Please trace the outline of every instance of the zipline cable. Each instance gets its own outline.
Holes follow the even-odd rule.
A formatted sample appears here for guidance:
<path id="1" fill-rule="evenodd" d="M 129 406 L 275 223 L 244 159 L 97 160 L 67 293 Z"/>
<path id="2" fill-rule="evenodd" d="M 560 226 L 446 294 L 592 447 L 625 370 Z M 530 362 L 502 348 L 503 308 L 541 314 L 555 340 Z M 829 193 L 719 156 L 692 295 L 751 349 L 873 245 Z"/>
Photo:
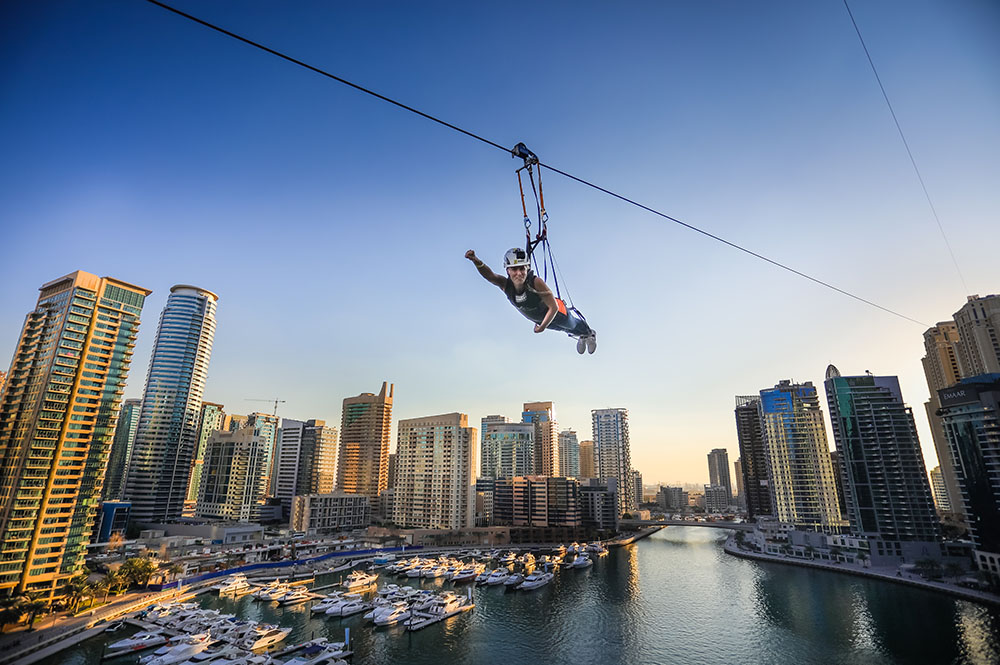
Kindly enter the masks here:
<path id="1" fill-rule="evenodd" d="M 415 114 L 510 154 L 512 150 L 498 143 L 350 81 L 194 16 L 157 0 L 145 0 L 149 3 L 215 31 L 369 95 Z M 543 166 L 565 177 L 670 221 L 780 268 L 860 302 L 895 316 L 925 327 L 929 325 L 888 308 L 819 279 L 671 216 L 548 164 L 539 162 Z"/>
<path id="2" fill-rule="evenodd" d="M 845 7 L 854 27 L 887 106 L 924 194 L 933 216 L 962 283 L 965 294 L 969 292 L 965 279 L 931 198 L 922 176 L 894 110 L 853 14 L 848 4 L 847 0 L 843 0 Z"/>

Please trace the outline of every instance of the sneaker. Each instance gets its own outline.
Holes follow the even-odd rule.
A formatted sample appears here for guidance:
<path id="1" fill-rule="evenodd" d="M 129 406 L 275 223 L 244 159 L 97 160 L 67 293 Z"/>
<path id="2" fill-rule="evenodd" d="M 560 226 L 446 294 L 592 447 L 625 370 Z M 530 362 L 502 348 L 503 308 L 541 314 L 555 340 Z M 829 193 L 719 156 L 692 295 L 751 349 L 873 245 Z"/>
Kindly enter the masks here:
<path id="1" fill-rule="evenodd" d="M 596 337 L 596 332 L 595 332 L 585 339 L 586 349 L 589 354 L 593 354 L 595 351 L 597 346 Z"/>
<path id="2" fill-rule="evenodd" d="M 587 347 L 587 339 L 583 337 L 578 338 L 576 347 L 578 354 L 583 354 Z"/>

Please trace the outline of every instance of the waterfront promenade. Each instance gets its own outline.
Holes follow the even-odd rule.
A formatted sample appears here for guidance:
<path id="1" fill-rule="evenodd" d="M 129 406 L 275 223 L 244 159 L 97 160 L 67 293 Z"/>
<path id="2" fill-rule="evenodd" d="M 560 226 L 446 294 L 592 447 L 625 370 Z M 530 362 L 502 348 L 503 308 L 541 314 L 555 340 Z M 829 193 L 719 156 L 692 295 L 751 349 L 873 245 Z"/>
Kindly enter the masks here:
<path id="1" fill-rule="evenodd" d="M 734 535 L 728 538 L 723 546 L 726 553 L 734 556 L 761 561 L 814 568 L 835 572 L 860 576 L 942 592 L 970 601 L 1000 606 L 1000 595 L 938 581 L 928 580 L 916 575 L 901 572 L 896 568 L 883 567 L 881 568 L 848 563 L 835 563 L 785 555 L 778 555 L 763 553 L 740 547 Z"/>

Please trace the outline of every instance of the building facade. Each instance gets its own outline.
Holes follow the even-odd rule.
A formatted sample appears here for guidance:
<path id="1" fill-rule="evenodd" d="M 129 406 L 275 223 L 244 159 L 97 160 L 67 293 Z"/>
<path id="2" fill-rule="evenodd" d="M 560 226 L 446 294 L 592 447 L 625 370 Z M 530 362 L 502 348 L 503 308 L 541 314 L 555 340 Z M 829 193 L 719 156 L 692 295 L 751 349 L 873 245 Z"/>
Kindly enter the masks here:
<path id="1" fill-rule="evenodd" d="M 614 479 L 619 503 L 619 515 L 635 509 L 634 492 L 622 490 L 630 487 L 631 462 L 628 417 L 628 410 L 624 408 L 592 409 L 592 425 L 596 474 L 602 480 Z"/>
<path id="2" fill-rule="evenodd" d="M 584 440 L 579 443 L 579 466 L 580 464 L 579 478 L 596 478 L 596 466 L 594 454 L 594 444 L 592 440 Z"/>
<path id="3" fill-rule="evenodd" d="M 752 519 L 758 516 L 772 515 L 773 511 L 771 503 L 767 457 L 761 419 L 759 394 L 749 396 L 736 396 L 735 419 L 742 466 L 743 481 L 748 517 Z"/>
<path id="4" fill-rule="evenodd" d="M 727 511 L 732 501 L 732 497 L 728 490 L 725 486 L 716 484 L 709 484 L 704 486 L 705 511 L 709 513 L 722 513 Z"/>
<path id="5" fill-rule="evenodd" d="M 339 492 L 317 494 L 296 495 L 293 500 L 290 525 L 292 530 L 312 535 L 324 535 L 344 531 L 366 528 L 370 523 L 370 506 L 366 496 Z"/>
<path id="6" fill-rule="evenodd" d="M 122 394 L 127 378 L 145 297 L 150 291 L 119 280 L 78 271 L 42 285 L 35 309 L 27 314 L 15 349 L 0 403 L 0 596 L 39 591 L 45 598 L 60 598 L 65 580 L 80 572 L 94 525 Z"/>
<path id="7" fill-rule="evenodd" d="M 161 316 L 148 372 L 131 459 L 126 478 L 125 498 L 132 503 L 131 519 L 138 523 L 161 522 L 181 517 L 197 443 L 198 422 L 215 332 L 217 295 L 204 289 L 186 285 L 177 285 L 172 288 Z"/>
<path id="8" fill-rule="evenodd" d="M 989 577 L 993 586 L 1000 586 L 1000 372 L 964 379 L 954 386 L 939 391 L 940 413 L 945 434 L 949 443 L 958 481 L 962 508 L 974 545 L 973 554 L 978 568 Z"/>
<path id="9" fill-rule="evenodd" d="M 710 479 L 710 484 L 725 487 L 732 497 L 732 484 L 729 466 L 728 453 L 726 449 L 713 449 L 708 455 L 708 463 Z"/>
<path id="10" fill-rule="evenodd" d="M 584 479 L 579 481 L 579 500 L 582 525 L 600 530 L 617 531 L 621 501 L 618 498 L 618 481 L 614 478 L 606 479 Z"/>
<path id="11" fill-rule="evenodd" d="M 635 509 L 643 502 L 643 482 L 641 473 L 638 470 L 632 469 L 629 475 L 629 489 L 633 495 L 633 499 L 632 499 Z"/>
<path id="12" fill-rule="evenodd" d="M 774 387 L 760 391 L 761 422 L 766 451 L 772 508 L 778 520 L 806 529 L 825 530 L 836 529 L 844 526 L 838 504 L 825 427 L 816 389 L 811 382 L 796 385 L 785 379 Z"/>
<path id="13" fill-rule="evenodd" d="M 534 475 L 558 476 L 560 465 L 558 439 L 558 428 L 553 403 L 549 402 L 531 402 L 523 404 L 522 423 L 532 423 L 534 427 Z"/>
<path id="14" fill-rule="evenodd" d="M 191 503 L 196 501 L 200 485 L 201 475 L 208 438 L 215 432 L 223 429 L 223 422 L 225 418 L 224 405 L 208 402 L 202 402 L 198 420 L 197 440 L 194 458 L 192 465 L 186 500 Z"/>
<path id="15" fill-rule="evenodd" d="M 967 302 L 953 317 L 959 335 L 958 356 L 959 364 L 963 378 L 978 376 L 994 373 L 1000 373 L 1000 295 L 990 295 L 983 297 L 976 295 L 967 297 Z"/>
<path id="16" fill-rule="evenodd" d="M 959 348 L 960 340 L 957 326 L 953 320 L 939 323 L 923 333 L 925 353 L 922 364 L 929 391 L 929 399 L 924 405 L 945 487 L 942 497 L 945 503 L 956 508 L 949 515 L 960 522 L 963 518 L 959 505 L 960 492 L 949 447 L 938 412 L 940 408 L 938 391 L 956 384 L 963 376 L 959 363 Z"/>
<path id="17" fill-rule="evenodd" d="M 336 428 L 328 425 L 322 420 L 299 421 L 286 418 L 282 420 L 276 458 L 273 496 L 281 501 L 284 518 L 290 517 L 293 498 L 298 495 L 313 494 L 328 494 L 333 492 L 336 484 L 336 473 L 338 434 Z"/>
<path id="18" fill-rule="evenodd" d="M 378 505 L 379 494 L 388 487 L 388 460 L 391 426 L 394 386 L 384 381 L 379 395 L 368 393 L 344 399 L 340 435 L 341 441 L 338 452 L 337 473 L 337 489 L 344 492 L 368 496 L 369 505 Z"/>
<path id="19" fill-rule="evenodd" d="M 558 436 L 559 460 L 559 465 L 558 476 L 576 478 L 580 477 L 580 447 L 575 430 L 566 429 L 560 432 Z"/>
<path id="20" fill-rule="evenodd" d="M 531 475 L 534 468 L 534 447 L 535 425 L 530 423 L 490 423 L 486 429 L 486 437 L 483 442 L 481 460 L 481 477 L 495 479 Z"/>
<path id="21" fill-rule="evenodd" d="M 734 475 L 736 486 L 737 505 L 742 510 L 746 509 L 745 491 L 743 481 L 742 458 L 738 457 L 734 464 Z"/>
<path id="22" fill-rule="evenodd" d="M 393 506 L 393 523 L 405 528 L 461 529 L 474 527 L 475 519 L 475 467 L 477 429 L 468 426 L 467 414 L 452 413 L 398 421 L 397 483 L 394 489 Z"/>
<path id="23" fill-rule="evenodd" d="M 950 502 L 950 496 L 947 490 L 942 472 L 940 466 L 936 466 L 930 472 L 930 478 L 931 488 L 934 495 L 935 503 L 938 510 L 942 512 L 952 512 L 953 508 Z"/>
<path id="24" fill-rule="evenodd" d="M 270 460 L 270 440 L 251 425 L 235 432 L 217 431 L 208 437 L 199 491 L 194 515 L 201 519 L 259 522 L 267 498 L 268 478 L 267 471 Z"/>
<path id="25" fill-rule="evenodd" d="M 124 488 L 125 472 L 128 467 L 136 432 L 141 401 L 137 399 L 128 399 L 123 402 L 120 409 L 113 440 L 109 455 L 102 496 L 105 501 L 117 501 L 121 498 Z"/>
<path id="26" fill-rule="evenodd" d="M 583 525 L 579 501 L 579 482 L 574 478 L 539 476 L 528 476 L 497 480 L 497 484 L 509 484 L 511 488 L 511 514 L 502 516 L 503 523 L 515 526 L 551 527 L 575 527 Z"/>
<path id="27" fill-rule="evenodd" d="M 939 550 L 940 532 L 912 411 L 904 402 L 897 376 L 844 376 L 832 365 L 827 368 L 825 386 L 836 445 L 843 477 L 843 491 L 852 534 L 865 536 L 879 549 L 915 561 L 923 550 Z"/>

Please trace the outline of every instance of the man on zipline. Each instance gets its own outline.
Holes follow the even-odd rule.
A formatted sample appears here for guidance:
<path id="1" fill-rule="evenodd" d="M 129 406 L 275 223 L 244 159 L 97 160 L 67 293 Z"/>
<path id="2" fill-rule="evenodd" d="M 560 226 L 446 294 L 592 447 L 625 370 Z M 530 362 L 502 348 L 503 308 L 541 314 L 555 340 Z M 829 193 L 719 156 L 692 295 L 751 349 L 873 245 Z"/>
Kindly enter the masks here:
<path id="1" fill-rule="evenodd" d="M 577 339 L 577 352 L 582 354 L 586 351 L 592 354 L 596 349 L 596 334 L 575 308 L 568 310 L 562 300 L 556 298 L 546 284 L 530 270 L 530 260 L 524 249 L 515 247 L 507 251 L 503 259 L 507 277 L 495 273 L 469 249 L 464 256 L 473 263 L 482 277 L 502 290 L 510 302 L 527 318 L 535 323 L 534 332 L 541 333 L 547 328 L 562 331 Z"/>

